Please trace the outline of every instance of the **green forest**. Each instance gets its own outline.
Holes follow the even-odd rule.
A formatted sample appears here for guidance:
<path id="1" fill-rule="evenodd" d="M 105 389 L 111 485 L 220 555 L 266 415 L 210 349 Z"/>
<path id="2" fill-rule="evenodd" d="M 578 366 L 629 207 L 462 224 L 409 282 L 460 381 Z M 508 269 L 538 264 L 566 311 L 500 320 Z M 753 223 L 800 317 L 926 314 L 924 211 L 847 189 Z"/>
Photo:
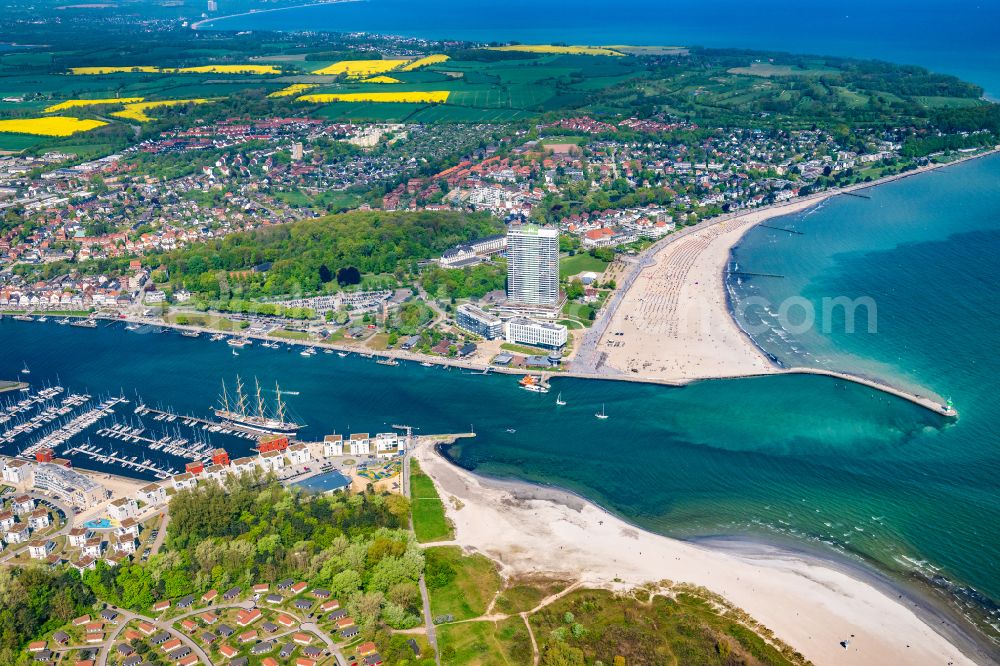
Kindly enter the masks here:
<path id="1" fill-rule="evenodd" d="M 503 224 L 487 215 L 443 211 L 397 212 L 359 211 L 263 228 L 147 258 L 150 266 L 166 265 L 172 289 L 185 288 L 209 300 L 321 293 L 338 290 L 337 274 L 343 269 L 355 268 L 363 275 L 392 274 L 400 282 L 417 273 L 417 262 L 432 259 L 454 245 L 497 233 Z"/>

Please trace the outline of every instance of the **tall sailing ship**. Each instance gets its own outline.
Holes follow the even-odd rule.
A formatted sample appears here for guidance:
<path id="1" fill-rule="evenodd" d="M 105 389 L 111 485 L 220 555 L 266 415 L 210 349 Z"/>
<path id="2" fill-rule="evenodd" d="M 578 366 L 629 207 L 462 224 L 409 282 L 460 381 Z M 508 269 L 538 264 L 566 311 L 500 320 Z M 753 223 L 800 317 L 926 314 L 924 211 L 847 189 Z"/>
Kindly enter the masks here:
<path id="1" fill-rule="evenodd" d="M 229 393 L 223 379 L 219 407 L 213 413 L 223 421 L 238 428 L 266 434 L 276 434 L 293 436 L 303 425 L 287 420 L 286 410 L 279 385 L 275 385 L 276 399 L 273 408 L 265 402 L 259 382 L 255 377 L 256 395 L 253 405 L 245 392 L 241 379 L 237 376 L 234 396 Z"/>

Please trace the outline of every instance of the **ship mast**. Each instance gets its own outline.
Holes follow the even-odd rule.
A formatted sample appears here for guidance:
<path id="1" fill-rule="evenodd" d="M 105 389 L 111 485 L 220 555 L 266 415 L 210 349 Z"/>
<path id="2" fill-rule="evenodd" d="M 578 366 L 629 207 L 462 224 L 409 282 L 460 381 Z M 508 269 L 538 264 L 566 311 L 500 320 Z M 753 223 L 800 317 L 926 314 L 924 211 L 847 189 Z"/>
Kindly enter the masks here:
<path id="1" fill-rule="evenodd" d="M 285 419 L 284 406 L 281 395 L 280 387 L 276 381 L 276 393 L 277 397 L 276 402 L 276 417 L 279 423 L 284 423 Z"/>
<path id="2" fill-rule="evenodd" d="M 222 392 L 221 396 L 222 406 L 222 411 L 226 412 L 230 412 L 228 400 L 228 396 L 224 379 L 222 381 Z"/>
<path id="3" fill-rule="evenodd" d="M 244 417 L 247 415 L 246 410 L 246 397 L 243 392 L 243 386 L 240 378 L 237 374 L 237 392 L 239 415 Z"/>
<path id="4" fill-rule="evenodd" d="M 259 380 L 255 377 L 256 390 L 257 408 L 257 415 L 262 419 L 266 418 L 263 400 L 260 387 Z"/>

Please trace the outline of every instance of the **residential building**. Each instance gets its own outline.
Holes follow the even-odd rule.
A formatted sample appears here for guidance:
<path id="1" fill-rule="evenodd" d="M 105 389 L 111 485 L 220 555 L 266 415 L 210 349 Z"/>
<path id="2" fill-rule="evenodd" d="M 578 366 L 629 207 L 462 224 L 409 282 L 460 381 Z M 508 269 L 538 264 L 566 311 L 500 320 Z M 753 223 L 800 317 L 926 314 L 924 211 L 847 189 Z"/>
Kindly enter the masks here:
<path id="1" fill-rule="evenodd" d="M 457 308 L 455 320 L 458 327 L 490 340 L 503 336 L 503 323 L 500 318 L 493 315 L 472 304 L 462 304 Z"/>
<path id="2" fill-rule="evenodd" d="M 89 507 L 105 500 L 107 496 L 107 490 L 89 476 L 62 465 L 53 463 L 40 463 L 35 466 L 33 487 L 37 489 L 60 495 L 68 501 L 80 507 Z"/>
<path id="3" fill-rule="evenodd" d="M 145 504 L 154 505 L 159 505 L 165 503 L 167 498 L 166 491 L 164 487 L 156 483 L 151 483 L 137 490 L 137 499 Z"/>
<path id="4" fill-rule="evenodd" d="M 3 480 L 8 483 L 14 485 L 27 485 L 31 474 L 32 468 L 31 463 L 22 460 L 14 459 L 8 459 L 3 469 Z"/>
<path id="5" fill-rule="evenodd" d="M 39 508 L 32 512 L 29 518 L 29 525 L 33 530 L 37 530 L 47 528 L 51 523 L 49 514 L 47 509 L 43 508 Z"/>
<path id="6" fill-rule="evenodd" d="M 111 518 L 117 521 L 121 521 L 127 518 L 135 518 L 138 514 L 138 505 L 136 499 L 129 497 L 122 497 L 111 502 L 108 506 L 108 511 Z"/>

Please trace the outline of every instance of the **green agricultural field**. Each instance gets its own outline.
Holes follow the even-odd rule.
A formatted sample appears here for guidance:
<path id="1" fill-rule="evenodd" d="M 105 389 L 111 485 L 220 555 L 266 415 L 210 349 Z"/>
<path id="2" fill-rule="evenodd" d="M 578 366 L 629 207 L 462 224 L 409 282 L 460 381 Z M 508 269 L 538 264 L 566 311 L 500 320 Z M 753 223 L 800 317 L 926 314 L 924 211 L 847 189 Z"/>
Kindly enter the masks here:
<path id="1" fill-rule="evenodd" d="M 451 615 L 456 620 L 470 619 L 484 614 L 502 584 L 495 562 L 481 554 L 463 555 L 460 546 L 438 546 L 424 550 L 426 563 L 425 576 L 430 595 L 431 612 L 433 617 Z"/>
<path id="2" fill-rule="evenodd" d="M 31 147 L 47 139 L 47 137 L 33 135 L 6 133 L 0 133 L 0 151 L 20 151 Z"/>
<path id="3" fill-rule="evenodd" d="M 445 515 L 443 503 L 431 479 L 421 471 L 418 462 L 410 460 L 411 512 L 414 531 L 418 541 L 423 543 L 437 541 L 448 540 L 454 537 L 454 532 Z"/>

